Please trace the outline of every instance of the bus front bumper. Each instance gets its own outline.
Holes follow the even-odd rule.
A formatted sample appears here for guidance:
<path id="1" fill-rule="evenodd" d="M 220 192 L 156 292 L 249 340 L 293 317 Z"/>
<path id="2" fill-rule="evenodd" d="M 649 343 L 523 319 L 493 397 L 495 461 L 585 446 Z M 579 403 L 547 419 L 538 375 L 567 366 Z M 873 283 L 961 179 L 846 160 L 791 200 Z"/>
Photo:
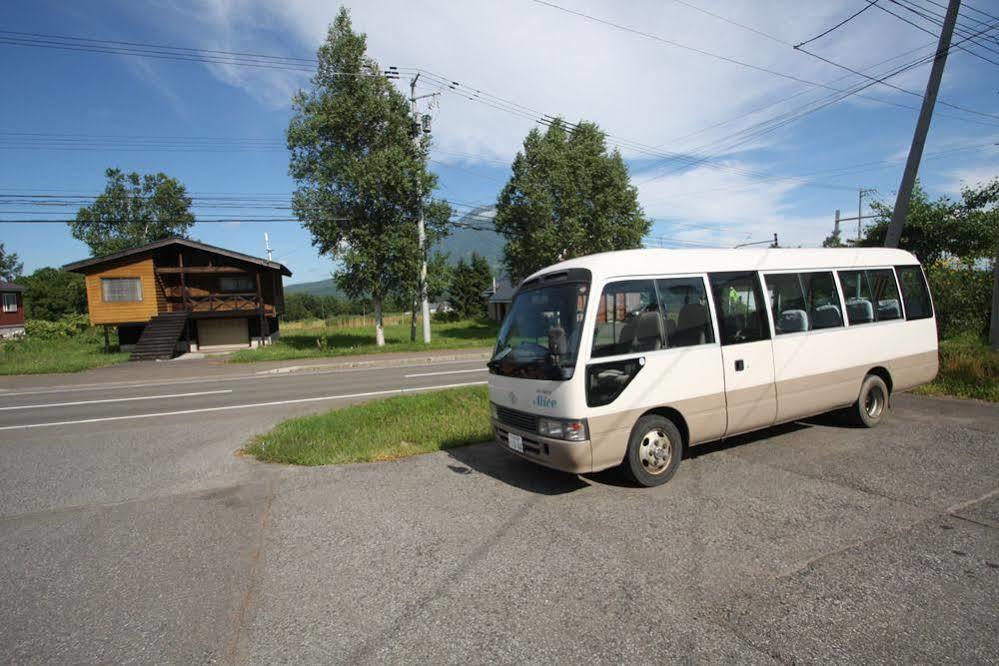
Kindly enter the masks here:
<path id="1" fill-rule="evenodd" d="M 495 442 L 501 448 L 520 457 L 551 468 L 575 474 L 588 473 L 592 471 L 592 449 L 590 440 L 578 441 L 568 441 L 541 436 L 537 433 L 521 430 L 500 422 L 494 418 L 492 424 Z M 523 451 L 512 448 L 510 442 L 510 433 L 521 437 Z"/>

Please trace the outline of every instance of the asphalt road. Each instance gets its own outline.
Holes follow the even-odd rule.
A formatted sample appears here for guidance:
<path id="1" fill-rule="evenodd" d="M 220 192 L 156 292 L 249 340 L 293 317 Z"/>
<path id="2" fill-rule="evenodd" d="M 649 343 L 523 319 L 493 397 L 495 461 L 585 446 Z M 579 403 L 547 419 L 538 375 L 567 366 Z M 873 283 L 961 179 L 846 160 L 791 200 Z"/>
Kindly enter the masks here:
<path id="1" fill-rule="evenodd" d="M 828 418 L 784 426 L 695 451 L 667 486 L 649 490 L 627 487 L 615 472 L 577 477 L 536 468 L 486 444 L 388 463 L 305 469 L 261 464 L 237 455 L 238 447 L 282 418 L 378 397 L 375 392 L 484 381 L 480 360 L 386 368 L 191 379 L 153 369 L 126 385 L 75 387 L 26 381 L 0 383 L 0 662 L 310 663 L 327 662 L 660 662 L 667 660 L 746 662 L 854 661 L 996 663 L 999 650 L 999 407 L 978 403 L 898 395 L 890 421 L 874 431 L 847 428 Z"/>

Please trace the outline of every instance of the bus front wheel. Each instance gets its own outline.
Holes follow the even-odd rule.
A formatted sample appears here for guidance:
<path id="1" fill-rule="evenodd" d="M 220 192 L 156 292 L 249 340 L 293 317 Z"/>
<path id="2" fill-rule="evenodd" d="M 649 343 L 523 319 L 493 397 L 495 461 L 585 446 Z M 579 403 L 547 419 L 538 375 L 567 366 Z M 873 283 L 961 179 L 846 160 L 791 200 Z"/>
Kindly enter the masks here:
<path id="1" fill-rule="evenodd" d="M 641 417 L 633 428 L 629 441 L 627 453 L 622 465 L 626 473 L 635 483 L 647 487 L 657 486 L 667 482 L 674 474 L 681 461 L 683 449 L 681 435 L 674 423 L 665 417 L 653 414 Z"/>
<path id="2" fill-rule="evenodd" d="M 862 385 L 858 400 L 851 409 L 853 420 L 858 426 L 872 428 L 878 425 L 888 413 L 890 393 L 887 384 L 880 376 L 873 374 L 867 374 Z"/>

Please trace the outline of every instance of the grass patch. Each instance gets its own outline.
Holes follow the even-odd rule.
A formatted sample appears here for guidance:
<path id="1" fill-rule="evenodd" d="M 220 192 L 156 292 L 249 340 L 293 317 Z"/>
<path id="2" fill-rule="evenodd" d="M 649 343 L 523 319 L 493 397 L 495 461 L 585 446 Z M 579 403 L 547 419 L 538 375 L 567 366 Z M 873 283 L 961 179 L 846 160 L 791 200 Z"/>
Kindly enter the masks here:
<path id="1" fill-rule="evenodd" d="M 276 343 L 262 348 L 241 350 L 229 356 L 228 361 L 237 363 L 355 355 L 394 352 L 416 352 L 429 350 L 491 347 L 495 343 L 498 327 L 496 323 L 488 320 L 466 320 L 456 322 L 432 324 L 432 342 L 428 345 L 424 344 L 418 330 L 418 342 L 410 342 L 410 329 L 408 323 L 385 326 L 386 345 L 381 347 L 376 346 L 373 326 L 355 327 L 330 326 L 320 321 L 281 324 L 280 337 Z"/>
<path id="2" fill-rule="evenodd" d="M 485 441 L 491 437 L 487 387 L 473 386 L 389 398 L 314 415 L 290 419 L 279 424 L 269 433 L 256 437 L 246 448 L 247 452 L 264 461 L 306 465 L 318 465 L 389 460 Z"/>
<path id="3" fill-rule="evenodd" d="M 119 352 L 103 353 L 103 339 L 98 335 L 86 333 L 69 337 L 43 338 L 26 337 L 0 343 L 0 375 L 8 375 L 75 372 L 121 362 L 128 358 L 128 354 Z"/>
<path id="4" fill-rule="evenodd" d="M 940 367 L 938 375 L 933 382 L 916 388 L 913 392 L 925 395 L 943 395 L 999 402 L 999 353 L 993 352 L 978 337 L 960 337 L 940 342 Z"/>

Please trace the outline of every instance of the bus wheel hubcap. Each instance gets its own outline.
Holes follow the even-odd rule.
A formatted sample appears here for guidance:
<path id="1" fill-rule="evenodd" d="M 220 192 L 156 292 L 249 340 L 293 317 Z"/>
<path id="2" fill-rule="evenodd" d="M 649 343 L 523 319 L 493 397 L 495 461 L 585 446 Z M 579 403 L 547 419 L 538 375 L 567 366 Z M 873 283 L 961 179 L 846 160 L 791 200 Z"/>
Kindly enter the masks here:
<path id="1" fill-rule="evenodd" d="M 644 469 L 651 474 L 660 474 L 668 468 L 672 459 L 672 443 L 666 434 L 660 430 L 651 430 L 643 436 L 639 449 L 639 458 Z"/>
<path id="2" fill-rule="evenodd" d="M 868 415 L 872 418 L 878 418 L 884 409 L 885 399 L 884 394 L 880 387 L 876 386 L 870 389 L 865 399 L 865 409 Z"/>

